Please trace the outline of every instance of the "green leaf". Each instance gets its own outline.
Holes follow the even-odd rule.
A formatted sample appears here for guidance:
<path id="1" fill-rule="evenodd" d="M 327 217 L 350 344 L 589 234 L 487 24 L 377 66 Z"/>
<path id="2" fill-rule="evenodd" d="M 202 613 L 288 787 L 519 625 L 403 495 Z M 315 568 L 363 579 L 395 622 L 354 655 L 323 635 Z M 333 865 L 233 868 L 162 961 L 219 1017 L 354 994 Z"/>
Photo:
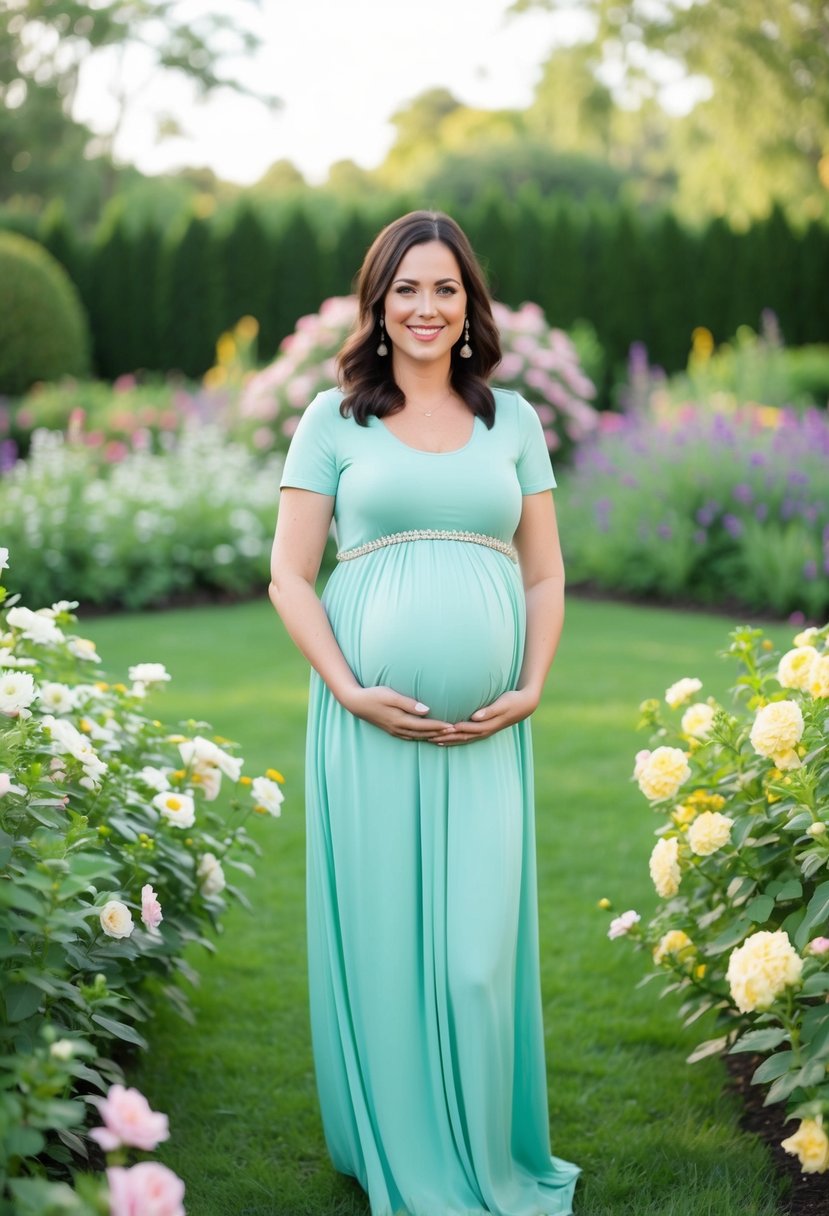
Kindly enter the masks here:
<path id="1" fill-rule="evenodd" d="M 783 824 L 784 830 L 802 832 L 812 823 L 813 817 L 809 811 L 801 812 L 794 815 Z"/>
<path id="2" fill-rule="evenodd" d="M 717 937 L 711 943 L 708 950 L 708 954 L 718 954 L 738 944 L 751 930 L 752 922 L 742 915 Z"/>
<path id="3" fill-rule="evenodd" d="M 785 1099 L 800 1085 L 800 1069 L 779 1077 L 772 1084 L 765 1098 L 763 1105 L 770 1105 Z"/>
<path id="4" fill-rule="evenodd" d="M 744 910 L 745 915 L 755 922 L 761 924 L 766 922 L 769 918 L 774 907 L 774 899 L 772 895 L 764 894 L 756 897 L 748 903 Z"/>
<path id="5" fill-rule="evenodd" d="M 807 907 L 805 917 L 795 937 L 795 944 L 798 949 L 802 950 L 810 938 L 812 929 L 818 926 L 825 927 L 825 923 L 829 917 L 829 882 L 823 882 L 816 889 Z"/>
<path id="6" fill-rule="evenodd" d="M 792 1065 L 796 1063 L 796 1058 L 793 1051 L 788 1050 L 779 1052 L 763 1061 L 755 1071 L 751 1079 L 753 1084 L 766 1083 L 787 1075 L 792 1069 Z"/>
<path id="7" fill-rule="evenodd" d="M 811 996 L 826 992 L 829 992 L 829 972 L 823 971 L 819 971 L 807 977 L 802 986 L 801 991 L 804 996 Z"/>
<path id="8" fill-rule="evenodd" d="M 37 1010 L 42 1000 L 42 994 L 40 989 L 31 984 L 25 983 L 21 984 L 13 984 L 7 987 L 5 993 L 5 1001 L 7 1017 L 10 1022 L 19 1022 L 27 1018 Z"/>
<path id="9" fill-rule="evenodd" d="M 735 1054 L 743 1052 L 753 1052 L 764 1053 L 772 1050 L 788 1039 L 788 1032 L 783 1028 L 771 1027 L 767 1028 L 749 1031 L 741 1036 L 732 1047 L 729 1054 Z"/>
<path id="10" fill-rule="evenodd" d="M 693 1063 L 721 1052 L 728 1042 L 728 1036 L 724 1035 L 719 1037 L 706 1041 L 699 1045 L 686 1059 L 686 1063 Z"/>
<path id="11" fill-rule="evenodd" d="M 8 879 L 0 883 L 0 906 L 11 907 L 40 916 L 44 915 L 45 909 L 43 903 L 34 892 Z"/>
<path id="12" fill-rule="evenodd" d="M 10 1129 L 5 1136 L 5 1146 L 6 1152 L 9 1156 L 16 1155 L 23 1157 L 34 1156 L 41 1152 L 45 1143 L 45 1138 L 38 1130 L 19 1125 Z"/>
<path id="13" fill-rule="evenodd" d="M 803 893 L 802 883 L 797 879 L 792 879 L 782 884 L 775 897 L 776 902 L 782 903 L 801 898 Z"/>
<path id="14" fill-rule="evenodd" d="M 117 1037 L 135 1044 L 145 1050 L 148 1046 L 147 1041 L 132 1027 L 124 1023 L 97 1013 L 92 1013 L 92 1020 Z"/>

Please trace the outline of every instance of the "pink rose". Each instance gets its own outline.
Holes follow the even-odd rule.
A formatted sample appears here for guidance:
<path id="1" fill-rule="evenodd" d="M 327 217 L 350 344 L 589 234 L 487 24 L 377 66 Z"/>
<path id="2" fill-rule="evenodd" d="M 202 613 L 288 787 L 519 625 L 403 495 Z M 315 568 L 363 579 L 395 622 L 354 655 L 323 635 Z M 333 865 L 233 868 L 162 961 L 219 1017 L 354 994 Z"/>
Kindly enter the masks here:
<path id="1" fill-rule="evenodd" d="M 157 931 L 158 926 L 163 918 L 161 906 L 151 884 L 145 884 L 141 890 L 142 902 L 141 920 L 150 931 Z"/>
<path id="2" fill-rule="evenodd" d="M 820 936 L 813 939 L 809 942 L 808 947 L 809 952 L 816 955 L 821 955 L 829 952 L 829 938 Z"/>
<path id="3" fill-rule="evenodd" d="M 130 1168 L 110 1167 L 106 1171 L 109 1188 L 110 1216 L 186 1216 L 183 1201 L 185 1186 L 181 1179 L 167 1167 L 159 1163 L 150 1161 L 140 1163 Z"/>
<path id="4" fill-rule="evenodd" d="M 105 1099 L 97 1099 L 99 1110 L 104 1126 L 91 1129 L 89 1134 L 106 1152 L 124 1145 L 146 1150 L 154 1150 L 161 1141 L 169 1138 L 168 1119 L 166 1115 L 152 1111 L 145 1097 L 136 1088 L 126 1088 L 117 1083 L 111 1086 Z"/>
<path id="5" fill-rule="evenodd" d="M 641 919 L 640 915 L 634 910 L 628 910 L 619 916 L 613 919 L 608 930 L 608 936 L 611 940 L 627 934 Z"/>

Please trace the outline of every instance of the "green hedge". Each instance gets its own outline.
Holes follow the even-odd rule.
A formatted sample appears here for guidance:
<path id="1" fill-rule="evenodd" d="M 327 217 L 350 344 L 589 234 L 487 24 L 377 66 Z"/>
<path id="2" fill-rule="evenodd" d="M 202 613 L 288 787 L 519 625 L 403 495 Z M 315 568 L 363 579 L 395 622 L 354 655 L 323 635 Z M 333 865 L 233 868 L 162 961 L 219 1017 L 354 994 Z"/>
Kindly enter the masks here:
<path id="1" fill-rule="evenodd" d="M 776 312 L 787 345 L 829 341 L 829 315 L 822 303 L 829 274 L 829 227 L 816 223 L 795 231 L 779 209 L 746 232 L 736 232 L 720 219 L 695 232 L 682 227 L 671 214 L 648 216 L 598 200 L 587 206 L 524 187 L 513 200 L 487 190 L 472 204 L 455 210 L 487 268 L 495 297 L 514 307 L 529 299 L 541 303 L 551 324 L 568 329 L 578 318 L 592 321 L 606 353 L 609 379 L 615 379 L 633 341 L 644 341 L 654 362 L 673 372 L 684 366 L 693 328 L 707 326 L 717 342 L 728 339 L 742 323 L 757 328 L 763 309 Z M 116 213 L 107 215 L 87 248 L 70 240 L 53 215 L 44 217 L 40 238 L 67 264 L 92 319 L 97 371 L 108 378 L 142 368 L 200 375 L 211 365 L 215 339 L 244 314 L 254 314 L 261 324 L 259 358 L 270 359 L 299 316 L 314 311 L 325 296 L 347 294 L 373 233 L 402 209 L 399 201 L 388 203 L 386 212 L 351 206 L 325 218 L 299 201 L 266 210 L 247 199 L 236 211 L 214 220 L 194 217 L 168 230 L 127 228 Z"/>

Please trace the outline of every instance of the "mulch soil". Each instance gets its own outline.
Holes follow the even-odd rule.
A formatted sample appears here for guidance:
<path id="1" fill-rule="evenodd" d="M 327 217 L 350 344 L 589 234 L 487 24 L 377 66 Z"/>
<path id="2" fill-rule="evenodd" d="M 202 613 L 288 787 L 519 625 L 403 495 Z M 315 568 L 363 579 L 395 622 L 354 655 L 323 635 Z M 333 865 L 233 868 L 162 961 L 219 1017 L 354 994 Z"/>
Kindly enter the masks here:
<path id="1" fill-rule="evenodd" d="M 768 1147 L 778 1174 L 790 1180 L 790 1188 L 782 1201 L 787 1216 L 829 1216 L 829 1174 L 802 1174 L 798 1157 L 787 1153 L 781 1147 L 781 1141 L 794 1133 L 798 1126 L 797 1121 L 784 1122 L 785 1102 L 763 1107 L 766 1086 L 751 1084 L 751 1076 L 765 1057 L 747 1054 L 725 1055 L 724 1060 L 729 1075 L 728 1088 L 737 1094 L 744 1106 L 740 1122 L 743 1129 L 760 1137 Z"/>

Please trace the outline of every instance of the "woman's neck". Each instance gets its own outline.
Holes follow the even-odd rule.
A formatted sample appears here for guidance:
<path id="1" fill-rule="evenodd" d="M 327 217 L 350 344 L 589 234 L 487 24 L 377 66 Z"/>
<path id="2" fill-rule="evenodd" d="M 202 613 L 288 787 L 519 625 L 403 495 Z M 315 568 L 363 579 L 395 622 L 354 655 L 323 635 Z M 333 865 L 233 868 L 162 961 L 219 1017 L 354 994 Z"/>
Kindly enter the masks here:
<path id="1" fill-rule="evenodd" d="M 406 398 L 420 403 L 428 402 L 440 397 L 445 397 L 451 388 L 451 362 L 449 358 L 434 363 L 418 364 L 408 360 L 395 359 L 392 369 L 395 381 L 403 392 Z"/>

